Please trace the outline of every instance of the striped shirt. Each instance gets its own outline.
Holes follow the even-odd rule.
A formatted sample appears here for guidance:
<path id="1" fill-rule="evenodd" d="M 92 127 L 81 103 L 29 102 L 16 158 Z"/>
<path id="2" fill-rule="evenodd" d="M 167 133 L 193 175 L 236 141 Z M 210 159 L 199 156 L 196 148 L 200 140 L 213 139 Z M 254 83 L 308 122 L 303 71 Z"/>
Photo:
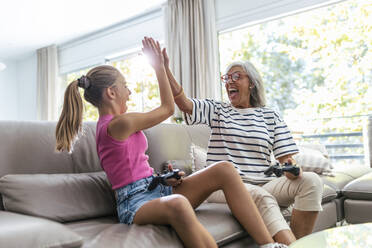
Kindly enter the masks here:
<path id="1" fill-rule="evenodd" d="M 277 160 L 281 156 L 297 153 L 298 149 L 286 124 L 275 111 L 265 107 L 239 109 L 234 107 L 229 103 L 218 102 L 210 99 L 201 100 L 195 99 L 191 99 L 193 103 L 193 110 L 191 115 L 185 113 L 184 118 L 187 125 L 204 124 L 208 125 L 211 129 L 211 133 L 208 146 L 207 161 L 207 165 L 220 161 L 228 161 L 232 162 L 241 175 L 243 180 L 253 183 L 263 183 L 272 180 L 276 176 L 267 177 L 263 172 L 272 164 L 271 152 Z"/>

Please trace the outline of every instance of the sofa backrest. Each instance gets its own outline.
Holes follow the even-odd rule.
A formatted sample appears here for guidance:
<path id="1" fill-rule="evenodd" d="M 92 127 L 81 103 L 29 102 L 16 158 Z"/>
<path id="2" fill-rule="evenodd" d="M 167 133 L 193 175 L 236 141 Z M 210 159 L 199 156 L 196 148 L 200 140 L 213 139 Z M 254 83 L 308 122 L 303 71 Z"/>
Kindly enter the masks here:
<path id="1" fill-rule="evenodd" d="M 210 134 L 210 129 L 206 126 L 199 125 L 195 126 L 189 126 L 177 124 L 161 124 L 144 131 L 144 132 L 148 140 L 148 147 L 149 163 L 157 172 L 161 172 L 163 163 L 168 160 L 178 160 L 191 159 L 190 150 L 191 143 L 205 148 L 207 148 Z"/>
<path id="2" fill-rule="evenodd" d="M 95 134 L 96 126 L 96 122 L 88 122 L 83 124 L 83 132 L 75 143 L 72 153 L 63 152 L 59 153 L 55 151 L 55 130 L 56 122 L 36 121 L 0 121 L 0 177 L 9 174 L 38 174 L 77 173 L 102 171 L 96 151 Z M 209 136 L 209 128 L 204 126 L 195 126 L 191 127 L 178 124 L 161 124 L 144 131 L 147 137 L 149 146 L 148 151 L 150 165 L 157 171 L 161 171 L 161 164 L 167 160 L 176 159 L 190 159 L 190 144 L 193 143 L 203 147 L 207 147 Z M 3 209 L 2 203 L 0 201 L 0 209 Z"/>

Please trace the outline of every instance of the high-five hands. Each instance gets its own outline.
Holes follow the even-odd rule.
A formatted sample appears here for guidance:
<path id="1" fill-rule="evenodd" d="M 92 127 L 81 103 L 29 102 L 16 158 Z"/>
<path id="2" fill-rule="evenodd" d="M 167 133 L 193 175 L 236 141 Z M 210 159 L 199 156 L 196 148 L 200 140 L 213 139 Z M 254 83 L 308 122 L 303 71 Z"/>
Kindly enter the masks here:
<path id="1" fill-rule="evenodd" d="M 147 56 L 151 65 L 155 70 L 163 66 L 164 66 L 164 60 L 162 52 L 160 46 L 159 42 L 154 40 L 153 38 L 145 37 L 144 38 L 142 41 L 143 48 L 142 49 L 143 53 Z"/>

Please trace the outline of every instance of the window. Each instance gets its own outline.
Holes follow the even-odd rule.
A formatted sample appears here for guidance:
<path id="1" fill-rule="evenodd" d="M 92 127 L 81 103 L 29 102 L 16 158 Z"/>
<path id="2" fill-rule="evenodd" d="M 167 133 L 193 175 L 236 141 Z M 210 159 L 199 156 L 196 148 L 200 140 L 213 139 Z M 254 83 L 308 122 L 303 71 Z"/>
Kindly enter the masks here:
<path id="1" fill-rule="evenodd" d="M 158 89 L 158 85 L 156 77 L 155 72 L 145 57 L 146 56 L 136 55 L 124 59 L 111 62 L 109 64 L 119 69 L 127 80 L 128 86 L 131 91 L 131 95 L 128 104 L 128 112 L 146 112 L 151 110 L 160 105 L 160 97 Z"/>
<path id="2" fill-rule="evenodd" d="M 372 39 L 371 4 L 362 0 L 351 0 L 298 14 L 224 33 L 219 34 L 221 72 L 223 73 L 227 65 L 236 60 L 250 60 L 260 72 L 265 84 L 267 101 L 267 105 L 279 111 L 293 131 L 299 132 L 309 139 L 319 138 L 328 148 L 334 159 L 350 163 L 354 159 L 356 163 L 361 163 L 363 158 L 362 131 L 364 117 L 372 112 L 372 78 Z M 223 86 L 223 100 L 228 100 Z M 352 135 L 339 138 L 339 133 Z M 308 136 L 311 134 L 325 135 L 320 137 Z M 342 146 L 349 143 L 353 143 L 348 147 Z"/>
<path id="3" fill-rule="evenodd" d="M 151 110 L 160 105 L 160 96 L 156 76 L 154 71 L 144 56 L 136 55 L 124 59 L 106 62 L 120 70 L 126 79 L 128 84 L 128 86 L 131 91 L 130 99 L 127 104 L 128 106 L 128 112 L 146 112 Z M 84 108 L 83 121 L 98 121 L 98 110 L 83 98 Z M 86 74 L 92 68 L 88 68 L 76 72 L 70 73 L 65 76 L 65 87 L 71 82 Z M 82 96 L 83 96 L 83 89 L 79 89 Z M 169 118 L 166 122 L 170 122 Z"/>

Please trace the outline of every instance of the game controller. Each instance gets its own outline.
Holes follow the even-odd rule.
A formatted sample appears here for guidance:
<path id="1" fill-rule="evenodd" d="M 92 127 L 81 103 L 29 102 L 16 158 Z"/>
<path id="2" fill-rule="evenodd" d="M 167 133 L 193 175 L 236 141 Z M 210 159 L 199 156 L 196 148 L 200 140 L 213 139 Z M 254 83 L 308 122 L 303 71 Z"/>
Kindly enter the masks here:
<path id="1" fill-rule="evenodd" d="M 294 175 L 294 176 L 298 176 L 300 173 L 300 169 L 298 166 L 287 163 L 285 163 L 281 165 L 278 163 L 276 163 L 276 165 L 271 166 L 263 173 L 267 176 L 271 176 L 273 173 L 278 177 L 282 176 L 285 173 L 283 172 L 288 172 Z"/>
<path id="2" fill-rule="evenodd" d="M 174 169 L 174 170 L 169 172 L 165 174 L 156 176 L 151 182 L 148 187 L 148 190 L 151 191 L 155 189 L 159 184 L 162 184 L 168 186 L 168 185 L 166 182 L 167 179 L 174 178 L 178 180 L 182 177 L 179 174 L 180 170 L 178 169 Z"/>

